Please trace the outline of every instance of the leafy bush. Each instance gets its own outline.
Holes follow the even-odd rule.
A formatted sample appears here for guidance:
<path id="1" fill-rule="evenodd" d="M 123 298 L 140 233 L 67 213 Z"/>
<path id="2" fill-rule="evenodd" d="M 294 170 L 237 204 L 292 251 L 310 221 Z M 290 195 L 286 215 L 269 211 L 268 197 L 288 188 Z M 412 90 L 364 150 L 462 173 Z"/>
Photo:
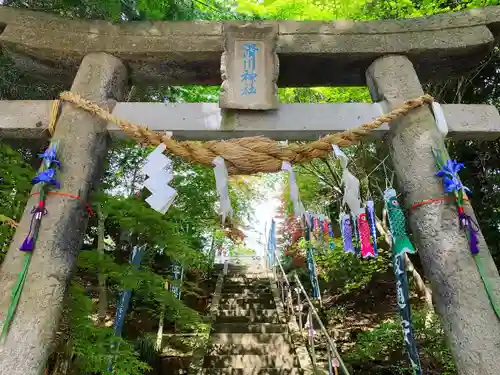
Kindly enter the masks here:
<path id="1" fill-rule="evenodd" d="M 391 367 L 394 374 L 412 374 L 404 349 L 404 345 L 400 317 L 396 314 L 391 318 L 386 320 L 375 329 L 358 334 L 355 346 L 344 355 L 344 359 L 354 367 L 361 366 L 365 369 L 369 363 L 378 362 L 384 362 Z M 436 374 L 445 375 L 451 375 L 456 373 L 452 357 L 443 337 L 443 330 L 437 317 L 429 314 L 427 310 L 419 309 L 412 312 L 413 327 L 422 363 L 426 363 L 428 368 L 440 369 Z"/>
<path id="2" fill-rule="evenodd" d="M 70 311 L 70 330 L 69 334 L 72 345 L 72 352 L 74 359 L 74 365 L 83 373 L 97 372 L 104 374 L 109 374 L 108 368 L 111 358 L 119 358 L 119 360 L 113 361 L 113 375 L 144 375 L 144 372 L 150 369 L 149 365 L 139 359 L 138 355 L 131 344 L 119 337 L 114 336 L 112 328 L 108 328 L 96 327 L 91 317 L 94 308 L 91 300 L 86 294 L 84 289 L 79 285 L 74 283 L 71 288 L 69 305 Z"/>

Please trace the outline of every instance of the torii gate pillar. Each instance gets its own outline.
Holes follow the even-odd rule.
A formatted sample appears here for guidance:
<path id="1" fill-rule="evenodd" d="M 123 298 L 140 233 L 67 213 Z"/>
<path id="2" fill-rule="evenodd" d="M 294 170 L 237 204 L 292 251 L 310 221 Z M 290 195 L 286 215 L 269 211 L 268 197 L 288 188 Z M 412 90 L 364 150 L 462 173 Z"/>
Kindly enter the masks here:
<path id="1" fill-rule="evenodd" d="M 57 330 L 67 289 L 76 264 L 76 256 L 81 247 L 88 221 L 88 214 L 77 200 L 55 195 L 47 197 L 49 214 L 42 220 L 41 226 L 26 283 L 13 321 L 5 343 L 0 346 L 0 374 L 19 375 L 39 375 L 43 372 L 46 361 L 52 349 L 50 345 Z M 74 194 L 86 200 L 95 183 L 99 181 L 101 173 L 107 153 L 107 123 L 97 117 L 70 104 L 64 104 L 53 139 L 61 139 L 58 153 L 62 162 L 60 178 L 62 192 Z M 127 70 L 119 59 L 104 53 L 93 53 L 84 57 L 74 81 L 71 90 L 80 94 L 106 108 L 112 109 L 113 104 L 110 100 L 123 100 L 127 79 Z M 16 280 L 24 258 L 24 253 L 18 250 L 28 230 L 31 217 L 31 208 L 36 204 L 36 197 L 30 197 L 28 203 L 0 271 L 0 320 L 4 321 L 10 302 L 10 292 Z"/>
<path id="2" fill-rule="evenodd" d="M 409 213 L 409 221 L 427 278 L 430 280 L 436 309 L 441 318 L 445 334 L 455 361 L 457 372 L 461 375 L 500 375 L 500 323 L 489 301 L 482 281 L 470 252 L 465 234 L 459 227 L 458 218 L 453 202 L 441 202 L 421 206 Z M 436 169 L 431 147 L 444 148 L 444 141 L 436 127 L 434 118 L 429 108 L 423 107 L 412 111 L 406 116 L 390 124 L 389 145 L 396 173 L 406 208 L 417 202 L 432 198 L 443 196 L 442 179 L 435 177 Z M 404 100 L 420 96 L 423 91 L 412 63 L 405 56 L 387 56 L 374 61 L 367 71 L 367 83 L 374 101 L 386 100 L 391 110 Z M 479 233 L 480 255 L 487 271 L 490 282 L 498 296 L 500 291 L 500 278 L 483 236 Z M 467 202 L 466 211 L 475 219 L 472 209 Z"/>

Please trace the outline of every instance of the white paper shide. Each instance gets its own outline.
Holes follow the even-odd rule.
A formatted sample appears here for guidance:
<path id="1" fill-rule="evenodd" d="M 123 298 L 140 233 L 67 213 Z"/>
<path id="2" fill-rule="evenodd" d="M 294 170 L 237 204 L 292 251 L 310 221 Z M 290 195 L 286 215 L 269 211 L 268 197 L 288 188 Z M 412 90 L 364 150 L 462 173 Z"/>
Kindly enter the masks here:
<path id="1" fill-rule="evenodd" d="M 296 180 L 295 174 L 291 163 L 287 161 L 283 161 L 282 166 L 282 171 L 288 171 L 289 175 L 290 197 L 293 203 L 294 207 L 294 212 L 296 217 L 301 217 L 305 210 L 303 205 L 300 199 L 298 186 Z"/>
<path id="2" fill-rule="evenodd" d="M 224 224 L 226 220 L 226 216 L 232 219 L 233 211 L 230 201 L 229 197 L 228 186 L 228 172 L 223 158 L 219 156 L 214 159 L 212 163 L 214 166 L 214 171 L 216 182 L 216 188 L 219 195 L 220 201 L 220 213 L 222 217 L 222 224 Z"/>
<path id="3" fill-rule="evenodd" d="M 343 203 L 347 204 L 352 214 L 357 216 L 365 211 L 361 204 L 360 194 L 360 183 L 358 179 L 348 170 L 347 166 L 348 162 L 348 158 L 341 149 L 337 145 L 333 145 L 333 150 L 336 157 L 340 159 L 340 163 L 343 170 L 342 178 L 342 182 L 344 186 L 344 192 Z"/>
<path id="4" fill-rule="evenodd" d="M 172 166 L 171 160 L 163 154 L 166 148 L 162 142 L 147 158 L 142 170 L 148 177 L 144 182 L 144 186 L 152 193 L 145 201 L 155 210 L 163 214 L 166 213 L 173 202 L 177 194 L 176 190 L 168 185 L 171 181 L 173 179 Z"/>

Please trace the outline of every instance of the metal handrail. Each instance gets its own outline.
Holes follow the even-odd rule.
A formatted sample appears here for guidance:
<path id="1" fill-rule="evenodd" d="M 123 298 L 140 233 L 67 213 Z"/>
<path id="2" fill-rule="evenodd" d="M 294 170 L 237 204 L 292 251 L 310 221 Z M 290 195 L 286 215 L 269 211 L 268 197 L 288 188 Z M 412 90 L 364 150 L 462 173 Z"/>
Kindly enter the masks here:
<path id="1" fill-rule="evenodd" d="M 321 329 L 325 335 L 328 341 L 331 351 L 332 349 L 339 362 L 340 366 L 346 375 L 350 375 L 345 365 L 338 352 L 337 347 L 335 343 L 328 333 L 325 326 L 322 322 L 316 309 L 309 298 L 304 288 L 296 273 L 295 276 L 295 280 L 304 295 L 306 300 L 309 305 L 309 307 L 317 321 Z"/>
<path id="2" fill-rule="evenodd" d="M 296 273 L 294 278 L 298 288 L 294 288 L 297 294 L 297 308 L 296 313 L 298 316 L 299 327 L 302 333 L 303 328 L 302 315 L 302 309 L 301 294 L 305 296 L 305 301 L 309 308 L 309 324 L 313 324 L 311 317 L 314 317 L 327 340 L 327 352 L 329 364 L 329 370 L 330 374 L 338 375 L 337 368 L 332 366 L 332 353 L 338 361 L 340 367 L 345 375 L 350 375 L 350 374 L 337 349 L 337 347 L 334 341 L 330 336 L 326 328 L 322 322 L 316 309 Z M 291 292 L 291 285 L 286 274 L 276 251 L 274 249 L 274 257 L 275 265 L 269 265 L 272 270 L 281 290 L 281 295 L 282 301 L 288 308 L 290 315 L 295 314 L 293 299 Z M 317 366 L 316 359 L 314 338 L 310 333 L 309 338 L 310 352 L 314 368 Z M 281 276 L 285 282 L 282 282 L 277 276 L 276 268 L 281 269 Z M 285 297 L 285 285 L 288 289 L 288 292 Z"/>

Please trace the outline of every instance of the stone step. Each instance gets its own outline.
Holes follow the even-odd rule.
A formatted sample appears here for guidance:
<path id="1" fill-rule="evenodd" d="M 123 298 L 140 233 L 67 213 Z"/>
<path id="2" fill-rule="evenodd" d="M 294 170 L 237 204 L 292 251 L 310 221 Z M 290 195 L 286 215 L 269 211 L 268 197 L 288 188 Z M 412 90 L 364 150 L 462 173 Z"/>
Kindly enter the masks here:
<path id="1" fill-rule="evenodd" d="M 302 375 L 304 371 L 299 368 L 286 369 L 268 368 L 247 368 L 243 369 L 229 368 L 203 368 L 201 374 L 204 375 Z"/>
<path id="2" fill-rule="evenodd" d="M 247 275 L 226 275 L 224 278 L 224 283 L 231 284 L 265 284 L 265 283 L 269 284 L 269 279 L 266 274 L 251 274 Z"/>
<path id="3" fill-rule="evenodd" d="M 269 283 L 263 284 L 265 283 L 259 284 L 225 284 L 225 282 L 222 286 L 222 293 L 257 293 L 255 292 L 264 293 L 271 293 L 271 287 Z"/>
<path id="4" fill-rule="evenodd" d="M 267 272 L 263 267 L 252 265 L 254 266 L 248 266 L 242 265 L 240 266 L 229 266 L 227 273 L 227 275 L 232 276 L 247 276 L 251 274 L 253 275 L 258 274 L 264 275 L 265 273 L 267 276 Z"/>
<path id="5" fill-rule="evenodd" d="M 247 297 L 257 298 L 275 299 L 270 289 L 265 290 L 256 288 L 249 289 L 229 290 L 222 288 L 221 293 L 221 299 L 228 298 L 242 298 Z"/>
<path id="6" fill-rule="evenodd" d="M 221 355 L 205 356 L 203 366 L 205 368 L 234 368 L 238 369 L 253 368 L 255 369 L 260 368 L 285 368 L 289 369 L 300 366 L 299 365 L 297 358 L 291 355 L 277 357 L 279 356 L 271 354 L 268 355 Z"/>
<path id="7" fill-rule="evenodd" d="M 244 296 L 255 298 L 262 296 L 264 296 L 268 299 L 270 295 L 272 296 L 271 290 L 270 289 L 262 288 L 241 288 L 237 289 L 233 288 L 228 289 L 223 287 L 221 292 L 223 295 Z"/>
<path id="8" fill-rule="evenodd" d="M 265 283 L 269 283 L 269 279 L 267 274 L 263 273 L 259 273 L 261 274 L 237 275 L 225 275 L 224 279 L 224 283 L 233 284 L 244 284 L 248 283 L 255 284 L 261 283 L 261 284 Z"/>
<path id="9" fill-rule="evenodd" d="M 210 337 L 210 345 L 217 344 L 223 344 L 246 345 L 250 346 L 266 344 L 276 346 L 286 345 L 290 345 L 291 341 L 291 337 L 286 333 L 213 333 Z"/>
<path id="10" fill-rule="evenodd" d="M 235 299 L 250 298 L 255 299 L 270 300 L 274 301 L 274 295 L 271 293 L 262 293 L 256 294 L 251 292 L 247 294 L 248 293 L 225 293 L 221 292 L 220 299 L 222 301 L 230 299 Z"/>
<path id="11" fill-rule="evenodd" d="M 239 286 L 243 285 L 252 286 L 260 285 L 264 286 L 265 285 L 269 286 L 270 282 L 267 276 L 254 275 L 251 277 L 242 277 L 234 276 L 232 277 L 228 276 L 224 277 L 223 285 L 234 286 Z"/>
<path id="12" fill-rule="evenodd" d="M 258 323 L 279 323 L 279 318 L 276 312 L 275 314 L 268 316 L 264 315 L 260 315 L 253 313 L 255 314 L 233 316 L 227 315 L 219 315 L 215 318 L 217 323 L 237 323 L 241 324 Z M 223 310 L 226 311 L 228 310 Z M 265 311 L 267 310 L 262 310 Z"/>
<path id="13" fill-rule="evenodd" d="M 262 273 L 266 272 L 265 267 L 259 264 L 250 264 L 246 265 L 242 264 L 238 265 L 234 264 L 229 264 L 227 270 L 228 274 L 246 275 L 250 273 Z M 222 271 L 224 270 L 224 266 L 223 264 L 219 264 L 214 267 L 216 271 Z"/>
<path id="14" fill-rule="evenodd" d="M 285 324 L 269 323 L 252 323 L 248 324 L 234 323 L 220 323 L 216 322 L 213 326 L 213 332 L 218 333 L 287 333 L 287 327 Z"/>
<path id="15" fill-rule="evenodd" d="M 262 280 L 268 278 L 268 277 L 267 273 L 264 273 L 260 271 L 245 270 L 247 271 L 236 272 L 232 272 L 230 271 L 225 275 L 224 279 L 231 278 L 237 278 L 244 277 L 248 280 Z"/>
<path id="16" fill-rule="evenodd" d="M 253 308 L 257 310 L 267 309 L 271 309 L 275 308 L 274 300 L 259 298 L 230 298 L 225 300 L 221 299 L 219 302 L 219 308 L 223 310 L 228 310 L 237 308 L 248 309 Z"/>
<path id="17" fill-rule="evenodd" d="M 205 355 L 213 356 L 220 355 L 267 355 L 271 354 L 279 356 L 294 356 L 294 351 L 291 344 L 283 340 L 278 344 L 274 343 L 270 344 L 265 344 L 253 342 L 238 345 L 233 343 L 217 344 L 209 344 Z"/>
<path id="18" fill-rule="evenodd" d="M 251 308 L 247 309 L 238 307 L 231 309 L 219 309 L 217 316 L 224 317 L 238 317 L 242 316 L 249 317 L 255 316 L 256 317 L 272 317 L 278 313 L 275 309 L 259 309 Z"/>

